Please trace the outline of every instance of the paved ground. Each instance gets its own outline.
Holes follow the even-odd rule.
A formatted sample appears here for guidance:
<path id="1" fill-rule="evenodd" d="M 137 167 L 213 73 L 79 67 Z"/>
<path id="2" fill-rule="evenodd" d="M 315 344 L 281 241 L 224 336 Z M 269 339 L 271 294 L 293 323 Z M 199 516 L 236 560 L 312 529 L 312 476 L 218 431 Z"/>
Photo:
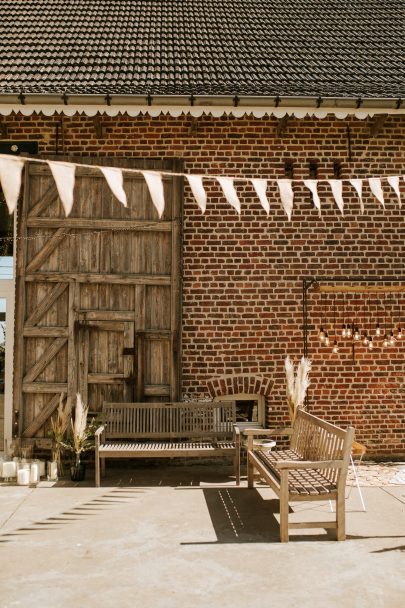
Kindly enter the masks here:
<path id="1" fill-rule="evenodd" d="M 278 502 L 270 489 L 260 486 L 251 491 L 245 487 L 235 488 L 230 469 L 223 466 L 159 466 L 155 467 L 110 469 L 101 489 L 94 488 L 92 478 L 80 484 L 62 481 L 54 485 L 43 482 L 35 489 L 4 485 L 0 487 L 0 606 L 36 608 L 92 607 L 143 608 L 269 608 L 276 607 L 403 608 L 405 593 L 405 485 L 375 482 L 362 487 L 368 512 L 362 512 L 357 490 L 353 488 L 347 503 L 347 542 L 336 543 L 324 530 L 294 531 L 290 544 L 278 543 Z M 327 503 L 303 503 L 293 507 L 292 519 L 334 518 Z M 382 476 L 397 472 L 385 466 Z M 371 470 L 369 464 L 361 471 Z"/>

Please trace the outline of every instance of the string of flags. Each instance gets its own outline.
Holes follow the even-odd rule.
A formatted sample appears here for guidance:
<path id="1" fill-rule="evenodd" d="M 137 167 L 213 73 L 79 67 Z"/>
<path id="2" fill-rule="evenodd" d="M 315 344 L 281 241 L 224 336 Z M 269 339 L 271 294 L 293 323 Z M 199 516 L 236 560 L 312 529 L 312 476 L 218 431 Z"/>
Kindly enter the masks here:
<path id="1" fill-rule="evenodd" d="M 24 163 L 29 162 L 48 164 L 66 215 L 70 215 L 73 205 L 76 167 L 84 167 L 101 171 L 111 191 L 121 204 L 128 205 L 124 184 L 123 172 L 141 174 L 147 184 L 151 198 L 160 219 L 163 214 L 165 206 L 163 182 L 163 176 L 180 176 L 186 179 L 201 212 L 205 213 L 207 206 L 207 193 L 204 186 L 204 180 L 217 180 L 228 203 L 240 214 L 241 204 L 235 186 L 236 181 L 250 182 L 254 189 L 262 206 L 268 215 L 270 211 L 270 204 L 266 193 L 269 182 L 277 182 L 282 207 L 291 222 L 294 198 L 293 182 L 302 182 L 311 193 L 315 208 L 321 213 L 321 202 L 318 192 L 318 184 L 325 181 L 329 184 L 336 204 L 342 214 L 344 213 L 343 182 L 349 182 L 356 192 L 359 199 L 362 213 L 364 212 L 363 193 L 364 182 L 368 183 L 369 188 L 383 208 L 385 204 L 382 181 L 386 180 L 397 196 L 399 205 L 401 208 L 400 179 L 405 180 L 405 176 L 398 175 L 351 179 L 306 179 L 302 180 L 284 179 L 264 179 L 236 176 L 186 174 L 173 172 L 99 166 L 32 158 L 23 158 L 0 154 L 0 182 L 10 215 L 15 211 L 20 193 Z"/>

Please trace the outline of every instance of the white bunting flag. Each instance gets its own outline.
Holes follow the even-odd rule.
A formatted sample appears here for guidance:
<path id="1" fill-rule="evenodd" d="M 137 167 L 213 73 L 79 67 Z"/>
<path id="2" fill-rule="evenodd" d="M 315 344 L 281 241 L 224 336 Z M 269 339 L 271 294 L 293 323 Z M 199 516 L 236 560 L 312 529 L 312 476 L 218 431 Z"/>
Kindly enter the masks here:
<path id="1" fill-rule="evenodd" d="M 75 180 L 75 173 L 76 165 L 70 163 L 47 161 L 53 175 L 60 199 L 64 208 L 66 216 L 69 216 L 73 206 L 73 195 Z"/>
<path id="2" fill-rule="evenodd" d="M 144 177 L 148 186 L 152 201 L 157 211 L 160 219 L 162 216 L 164 211 L 165 205 L 162 177 L 160 173 L 148 171 L 141 171 Z"/>
<path id="3" fill-rule="evenodd" d="M 233 178 L 227 177 L 216 177 L 221 186 L 224 194 L 229 204 L 240 214 L 241 210 L 240 202 L 237 195 L 236 191 L 234 187 L 234 182 Z"/>
<path id="4" fill-rule="evenodd" d="M 380 178 L 369 178 L 368 180 L 370 188 L 372 192 L 377 199 L 381 204 L 384 208 L 384 197 Z"/>
<path id="5" fill-rule="evenodd" d="M 344 203 L 342 193 L 343 187 L 342 182 L 341 180 L 331 179 L 332 180 L 328 180 L 336 203 L 338 207 L 342 214 L 343 214 L 344 208 Z"/>
<path id="6" fill-rule="evenodd" d="M 127 197 L 123 187 L 123 175 L 121 169 L 117 168 L 99 167 L 105 178 L 112 192 L 119 201 L 127 208 Z"/>
<path id="7" fill-rule="evenodd" d="M 270 205 L 268 199 L 266 195 L 267 185 L 267 179 L 251 179 L 251 182 L 259 198 L 261 204 L 268 215 L 270 211 Z"/>
<path id="8" fill-rule="evenodd" d="M 293 201 L 294 195 L 292 187 L 292 181 L 289 179 L 278 179 L 277 182 L 280 193 L 281 202 L 290 222 L 291 220 L 292 213 L 293 207 Z"/>
<path id="9" fill-rule="evenodd" d="M 390 176 L 386 178 L 389 184 L 393 189 L 398 197 L 399 207 L 401 207 L 401 198 L 399 184 L 399 176 Z"/>
<path id="10" fill-rule="evenodd" d="M 304 180 L 304 185 L 311 191 L 313 198 L 314 205 L 318 210 L 320 215 L 321 206 L 320 199 L 317 190 L 318 180 Z"/>
<path id="11" fill-rule="evenodd" d="M 364 213 L 364 205 L 362 196 L 362 192 L 363 180 L 361 179 L 350 179 L 349 181 L 351 184 L 355 189 L 359 198 L 360 205 L 361 209 L 361 212 Z"/>
<path id="12" fill-rule="evenodd" d="M 25 162 L 16 158 L 10 159 L 0 158 L 0 181 L 6 203 L 10 214 L 13 213 L 17 205 L 19 195 L 21 186 L 22 170 Z"/>
<path id="13" fill-rule="evenodd" d="M 202 213 L 205 213 L 207 204 L 207 194 L 204 188 L 203 183 L 203 177 L 199 175 L 188 175 L 186 176 L 193 194 L 195 198 L 199 208 L 201 209 Z"/>

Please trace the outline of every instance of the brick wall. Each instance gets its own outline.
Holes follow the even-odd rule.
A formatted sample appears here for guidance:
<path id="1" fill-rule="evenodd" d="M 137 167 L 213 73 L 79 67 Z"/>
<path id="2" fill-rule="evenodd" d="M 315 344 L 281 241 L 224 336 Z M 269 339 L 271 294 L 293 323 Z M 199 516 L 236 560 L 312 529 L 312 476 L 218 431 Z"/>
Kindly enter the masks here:
<path id="1" fill-rule="evenodd" d="M 213 375 L 230 373 L 272 375 L 276 383 L 268 401 L 269 419 L 272 423 L 287 419 L 284 391 L 283 359 L 287 353 L 297 360 L 302 353 L 302 277 L 325 275 L 334 276 L 375 277 L 404 276 L 404 211 L 400 209 L 393 193 L 386 186 L 386 209 L 382 209 L 366 188 L 364 200 L 366 209 L 362 216 L 354 190 L 345 187 L 346 212 L 341 216 L 327 187 L 321 184 L 322 217 L 313 208 L 309 193 L 300 183 L 296 188 L 293 222 L 287 223 L 273 184 L 269 185 L 270 217 L 266 216 L 251 188 L 244 184 L 237 188 L 243 205 L 240 218 L 226 202 L 215 184 L 207 182 L 209 200 L 206 214 L 202 216 L 187 187 L 185 193 L 183 315 L 183 393 L 193 397 L 207 397 L 206 381 Z M 283 137 L 277 136 L 277 121 L 271 118 L 255 119 L 168 117 L 102 117 L 103 138 L 97 137 L 93 119 L 84 117 L 64 118 L 57 151 L 68 154 L 182 158 L 189 172 L 240 174 L 261 177 L 284 177 L 284 161 L 294 161 L 294 178 L 309 178 L 309 161 L 318 160 L 318 178 L 333 178 L 333 161 L 341 161 L 342 177 L 405 173 L 405 117 L 388 118 L 380 132 L 370 137 L 370 121 L 323 119 L 290 119 Z M 352 361 L 348 344 L 336 355 L 318 346 L 317 333 L 322 309 L 324 322 L 333 327 L 332 296 L 325 298 L 321 308 L 319 295 L 309 291 L 309 353 L 313 361 L 310 410 L 338 424 L 355 424 L 358 440 L 367 444 L 370 453 L 383 456 L 405 454 L 405 390 L 404 367 L 405 342 L 385 350 L 379 347 L 370 355 L 362 345 L 357 348 L 356 362 Z M 57 118 L 11 116 L 4 118 L 10 139 L 39 139 L 40 153 L 55 153 Z M 405 295 L 401 298 L 391 298 L 386 303 L 389 325 L 392 308 L 400 305 L 405 325 Z M 363 312 L 364 298 L 352 298 L 349 308 Z M 382 302 L 371 296 L 365 304 L 381 311 Z M 338 310 L 344 305 L 339 295 Z M 400 183 L 405 198 L 405 182 Z"/>

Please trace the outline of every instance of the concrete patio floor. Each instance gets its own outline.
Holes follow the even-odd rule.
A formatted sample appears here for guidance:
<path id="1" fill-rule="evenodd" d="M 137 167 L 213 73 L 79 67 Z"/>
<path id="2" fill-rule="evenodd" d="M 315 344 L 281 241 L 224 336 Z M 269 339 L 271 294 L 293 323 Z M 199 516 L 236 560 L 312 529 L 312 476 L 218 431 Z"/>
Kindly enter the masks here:
<path id="1" fill-rule="evenodd" d="M 323 530 L 293 530 L 289 544 L 278 543 L 278 499 L 265 485 L 249 491 L 244 484 L 236 489 L 228 467 L 211 465 L 160 466 L 110 468 L 101 488 L 95 488 L 91 470 L 87 481 L 76 484 L 63 480 L 54 485 L 44 481 L 35 489 L 6 485 L 0 486 L 0 608 L 22 607 L 37 608 L 69 607 L 168 608 L 233 607 L 266 608 L 275 606 L 292 607 L 403 607 L 405 594 L 405 485 L 362 488 L 368 512 L 362 512 L 358 492 L 353 489 L 347 502 L 347 542 L 336 542 Z M 292 519 L 333 519 L 328 503 L 296 503 Z"/>

